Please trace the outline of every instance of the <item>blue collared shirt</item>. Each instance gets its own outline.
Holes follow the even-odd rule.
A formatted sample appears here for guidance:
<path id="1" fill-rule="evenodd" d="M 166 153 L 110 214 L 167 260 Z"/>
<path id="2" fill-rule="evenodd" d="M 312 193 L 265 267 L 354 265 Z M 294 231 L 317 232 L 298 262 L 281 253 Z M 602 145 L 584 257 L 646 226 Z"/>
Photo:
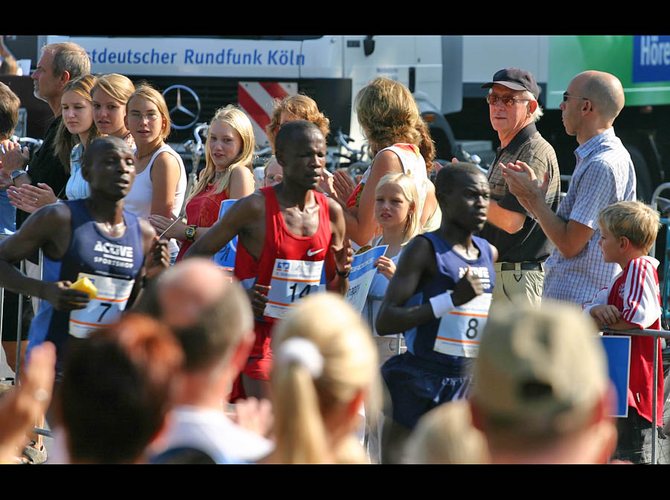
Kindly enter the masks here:
<path id="1" fill-rule="evenodd" d="M 559 206 L 557 215 L 566 221 L 573 220 L 594 230 L 595 232 L 580 253 L 571 258 L 566 258 L 555 248 L 545 264 L 545 280 L 543 297 L 576 303 L 580 305 L 591 300 L 600 289 L 608 286 L 616 274 L 622 270 L 616 263 L 605 263 L 598 243 L 601 236 L 598 223 L 598 216 L 602 209 L 616 202 L 636 199 L 636 177 L 633 163 L 628 152 L 614 132 L 612 127 L 590 139 L 575 150 L 576 165 L 566 197 Z"/>

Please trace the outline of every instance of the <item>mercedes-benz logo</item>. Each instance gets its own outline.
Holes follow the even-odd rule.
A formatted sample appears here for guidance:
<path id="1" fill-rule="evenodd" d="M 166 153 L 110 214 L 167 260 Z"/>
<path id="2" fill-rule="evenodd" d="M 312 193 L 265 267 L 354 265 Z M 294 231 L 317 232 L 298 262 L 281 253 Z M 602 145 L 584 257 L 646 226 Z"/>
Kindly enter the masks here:
<path id="1" fill-rule="evenodd" d="M 184 130 L 193 126 L 198 120 L 201 110 L 201 104 L 198 95 L 190 88 L 186 86 L 177 84 L 179 85 L 173 85 L 164 90 L 162 94 L 167 103 L 172 124 L 172 128 L 179 130 Z"/>

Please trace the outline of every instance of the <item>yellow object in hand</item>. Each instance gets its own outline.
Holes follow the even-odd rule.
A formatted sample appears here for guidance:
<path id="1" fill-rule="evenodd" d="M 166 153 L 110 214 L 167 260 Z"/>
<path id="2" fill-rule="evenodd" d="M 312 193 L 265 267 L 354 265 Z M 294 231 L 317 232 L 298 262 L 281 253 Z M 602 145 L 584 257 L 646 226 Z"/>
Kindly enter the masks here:
<path id="1" fill-rule="evenodd" d="M 84 292 L 88 294 L 91 299 L 93 299 L 97 296 L 98 290 L 88 277 L 82 277 L 70 286 L 70 288 L 76 290 Z"/>

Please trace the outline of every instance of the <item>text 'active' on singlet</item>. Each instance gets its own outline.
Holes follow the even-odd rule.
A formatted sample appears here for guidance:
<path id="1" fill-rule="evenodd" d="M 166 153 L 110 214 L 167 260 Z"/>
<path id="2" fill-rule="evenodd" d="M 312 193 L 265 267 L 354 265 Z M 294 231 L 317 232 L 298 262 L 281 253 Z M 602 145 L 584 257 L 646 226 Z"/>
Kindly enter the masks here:
<path id="1" fill-rule="evenodd" d="M 38 313 L 31 324 L 29 336 L 31 348 L 47 340 L 53 342 L 58 350 L 58 358 L 60 363 L 62 349 L 70 335 L 84 339 L 92 331 L 117 320 L 127 305 L 134 282 L 142 267 L 144 259 L 142 236 L 138 218 L 125 210 L 123 215 L 126 226 L 125 233 L 119 237 L 111 237 L 102 233 L 97 224 L 92 218 L 86 206 L 86 200 L 63 201 L 71 210 L 71 240 L 65 255 L 59 260 L 53 260 L 44 255 L 43 280 L 47 282 L 66 280 L 73 282 L 83 276 L 89 277 L 98 290 L 98 296 L 90 301 L 86 308 L 74 311 L 56 311 L 48 301 L 42 299 Z"/>

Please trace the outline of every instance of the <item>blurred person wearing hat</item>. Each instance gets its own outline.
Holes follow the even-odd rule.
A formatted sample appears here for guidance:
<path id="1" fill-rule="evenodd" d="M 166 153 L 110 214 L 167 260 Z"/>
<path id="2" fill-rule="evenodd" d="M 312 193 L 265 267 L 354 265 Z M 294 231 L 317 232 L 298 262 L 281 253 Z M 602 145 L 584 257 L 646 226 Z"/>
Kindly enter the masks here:
<path id="1" fill-rule="evenodd" d="M 495 73 L 491 81 L 481 87 L 489 89 L 486 99 L 489 106 L 489 117 L 493 129 L 497 132 L 500 142 L 495 159 L 489 170 L 488 177 L 491 193 L 491 199 L 487 223 L 480 234 L 500 251 L 499 261 L 495 265 L 497 284 L 493 293 L 493 304 L 516 303 L 527 303 L 538 306 L 541 300 L 544 280 L 543 262 L 550 254 L 551 245 L 538 223 L 526 210 L 509 190 L 502 175 L 502 166 L 521 160 L 530 166 L 537 178 L 542 179 L 547 175 L 548 185 L 544 199 L 554 212 L 558 207 L 560 192 L 560 172 L 554 148 L 539 133 L 535 124 L 544 113 L 537 100 L 541 90 L 530 72 L 516 68 L 505 68 Z"/>
<path id="2" fill-rule="evenodd" d="M 509 306 L 500 308 L 497 315 L 491 316 L 485 328 L 473 373 L 474 383 L 470 401 L 473 424 L 486 435 L 492 463 L 607 463 L 616 446 L 617 434 L 614 420 L 610 415 L 613 408 L 614 389 L 609 381 L 605 352 L 598 338 L 596 325 L 575 306 L 549 302 L 540 308 Z"/>
<path id="3" fill-rule="evenodd" d="M 601 234 L 598 225 L 598 216 L 602 209 L 616 202 L 636 200 L 636 175 L 630 155 L 614 131 L 613 124 L 625 104 L 623 85 L 615 75 L 599 71 L 586 71 L 574 76 L 563 95 L 563 101 L 560 106 L 564 127 L 568 135 L 575 136 L 579 145 L 575 151 L 576 163 L 567 194 L 561 202 L 557 212 L 546 202 L 543 179 L 524 161 L 505 164 L 503 174 L 510 191 L 537 220 L 547 237 L 556 246 L 545 264 L 545 280 L 543 297 L 575 303 L 581 305 L 588 301 L 601 289 L 607 287 L 621 270 L 618 264 L 605 262 L 598 245 Z"/>

